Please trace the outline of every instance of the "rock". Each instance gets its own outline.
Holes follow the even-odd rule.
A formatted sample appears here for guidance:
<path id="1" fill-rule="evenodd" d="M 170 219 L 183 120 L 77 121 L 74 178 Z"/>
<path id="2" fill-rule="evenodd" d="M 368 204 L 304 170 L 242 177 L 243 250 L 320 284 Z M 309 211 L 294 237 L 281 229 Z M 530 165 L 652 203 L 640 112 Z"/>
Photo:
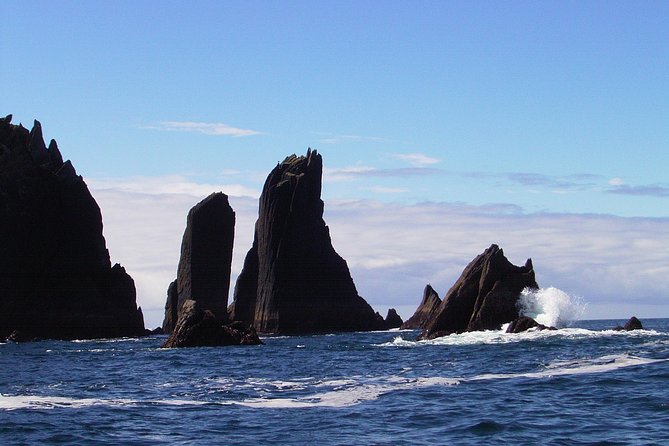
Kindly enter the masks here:
<path id="1" fill-rule="evenodd" d="M 430 284 L 427 284 L 424 290 L 422 300 L 420 304 L 413 315 L 401 325 L 401 329 L 412 329 L 425 328 L 425 326 L 435 315 L 441 303 L 442 302 L 437 293 Z"/>
<path id="2" fill-rule="evenodd" d="M 511 322 L 507 328 L 505 333 L 520 333 L 526 331 L 530 329 L 543 330 L 557 330 L 557 328 L 551 326 L 547 326 L 540 324 L 532 318 L 527 316 L 520 316 L 520 317 Z"/>
<path id="3" fill-rule="evenodd" d="M 17 330 L 37 338 L 61 339 L 136 336 L 144 333 L 142 310 L 137 308 L 134 281 L 119 264 L 112 266 L 103 235 L 101 212 L 82 178 L 69 161 L 65 162 L 54 140 L 47 147 L 44 143 L 41 124 L 36 120 L 31 132 L 20 125 L 11 125 L 11 115 L 0 121 L 0 241 L 0 339 Z"/>
<path id="4" fill-rule="evenodd" d="M 398 328 L 402 326 L 403 322 L 402 318 L 399 316 L 394 308 L 390 308 L 384 321 L 384 329 L 389 329 Z"/>
<path id="5" fill-rule="evenodd" d="M 235 287 L 234 301 L 229 310 L 231 318 L 251 324 L 260 332 L 271 333 L 300 334 L 345 331 L 374 330 L 376 326 L 374 311 L 357 292 L 346 263 L 333 248 L 328 228 L 323 219 L 324 204 L 321 199 L 322 173 L 322 157 L 314 150 L 308 149 L 306 156 L 289 156 L 272 170 L 264 185 L 259 204 L 259 217 L 256 225 L 253 245 L 246 257 L 243 268 Z"/>
<path id="6" fill-rule="evenodd" d="M 29 334 L 23 332 L 19 330 L 14 330 L 6 339 L 7 342 L 13 342 L 17 343 L 28 342 L 34 342 L 40 339 Z"/>
<path id="7" fill-rule="evenodd" d="M 177 279 L 169 285 L 163 327 L 166 334 L 172 333 L 177 322 L 179 310 L 186 300 L 195 300 L 204 308 L 219 316 L 221 322 L 227 322 L 227 306 L 230 281 L 232 255 L 234 240 L 235 214 L 229 203 L 227 195 L 219 192 L 210 195 L 192 208 L 188 214 L 186 227 L 183 237 Z"/>
<path id="8" fill-rule="evenodd" d="M 145 329 L 145 335 L 149 336 L 154 335 L 164 335 L 165 333 L 162 327 L 157 327 L 152 330 L 147 329 L 146 331 Z"/>
<path id="9" fill-rule="evenodd" d="M 625 324 L 623 327 L 619 326 L 615 327 L 615 330 L 619 331 L 623 331 L 642 330 L 643 328 L 642 324 L 639 319 L 638 319 L 634 316 L 632 316 Z"/>
<path id="10" fill-rule="evenodd" d="M 531 258 L 521 267 L 512 265 L 497 245 L 491 245 L 486 251 L 475 258 L 466 268 L 447 294 L 431 320 L 427 322 L 419 339 L 432 339 L 443 333 L 447 334 L 481 330 L 498 330 L 502 325 L 520 317 L 516 304 L 521 293 L 526 288 L 538 288 L 535 278 Z"/>
<path id="11" fill-rule="evenodd" d="M 166 348 L 187 347 L 221 346 L 240 345 L 258 345 L 262 343 L 254 329 L 239 322 L 226 325 L 209 310 L 202 309 L 201 304 L 193 300 L 187 300 L 182 304 L 179 314 L 179 318 L 173 332 L 162 347 Z"/>

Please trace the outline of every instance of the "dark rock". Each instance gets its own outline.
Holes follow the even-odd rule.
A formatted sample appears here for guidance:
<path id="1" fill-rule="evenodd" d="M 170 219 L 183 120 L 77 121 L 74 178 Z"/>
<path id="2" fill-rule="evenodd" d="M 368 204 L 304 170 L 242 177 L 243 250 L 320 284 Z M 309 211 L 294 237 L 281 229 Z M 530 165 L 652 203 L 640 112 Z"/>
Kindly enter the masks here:
<path id="1" fill-rule="evenodd" d="M 390 308 L 384 321 L 384 328 L 389 329 L 398 328 L 402 326 L 403 322 L 402 318 L 399 316 L 394 308 Z"/>
<path id="2" fill-rule="evenodd" d="M 20 125 L 12 125 L 9 116 L 0 121 L 0 245 L 0 339 L 17 330 L 38 338 L 54 338 L 61 339 L 136 336 L 144 333 L 142 311 L 137 308 L 134 281 L 120 265 L 111 265 L 102 230 L 101 212 L 83 180 L 68 161 L 64 162 L 54 140 L 47 148 L 44 144 L 41 125 L 37 120 L 31 132 Z"/>
<path id="3" fill-rule="evenodd" d="M 422 300 L 420 304 L 413 315 L 401 325 L 401 329 L 410 329 L 425 328 L 426 324 L 434 317 L 442 301 L 435 290 L 429 284 L 425 287 Z"/>
<path id="4" fill-rule="evenodd" d="M 235 214 L 229 203 L 227 195 L 220 192 L 210 195 L 191 209 L 188 215 L 186 229 L 183 236 L 177 279 L 169 285 L 163 325 L 163 330 L 169 334 L 174 330 L 180 309 L 186 300 L 195 300 L 204 308 L 219 316 L 219 322 L 227 322 L 227 306 L 230 281 L 232 255 L 234 240 Z"/>
<path id="5" fill-rule="evenodd" d="M 15 330 L 7 337 L 6 341 L 9 342 L 21 343 L 24 342 L 34 342 L 40 339 L 27 333 L 23 332 L 19 330 Z"/>
<path id="6" fill-rule="evenodd" d="M 520 317 L 511 322 L 507 328 L 506 333 L 520 333 L 528 330 L 533 328 L 537 330 L 557 330 L 557 328 L 551 326 L 547 326 L 540 324 L 532 318 L 527 316 L 520 316 Z"/>
<path id="7" fill-rule="evenodd" d="M 257 345 L 262 343 L 254 329 L 240 322 L 234 322 L 228 325 L 223 324 L 211 311 L 203 309 L 198 301 L 186 300 L 181 306 L 177 323 L 174 330 L 162 347 L 164 348 L 218 346 L 243 345 Z"/>
<path id="8" fill-rule="evenodd" d="M 341 331 L 374 330 L 377 325 L 373 309 L 358 294 L 345 261 L 334 251 L 328 228 L 323 219 L 324 204 L 321 199 L 322 171 L 322 157 L 316 152 L 309 149 L 305 157 L 289 156 L 270 173 L 264 185 L 261 196 L 253 246 L 248 253 L 235 288 L 234 302 L 229 311 L 232 318 L 251 324 L 260 332 L 296 334 Z"/>
<path id="9" fill-rule="evenodd" d="M 426 324 L 420 339 L 432 339 L 442 332 L 447 334 L 481 330 L 498 330 L 502 325 L 520 317 L 516 304 L 521 293 L 526 288 L 538 288 L 530 258 L 523 267 L 513 266 L 505 257 L 502 250 L 496 245 L 491 245 L 486 251 L 475 258 L 465 269 L 460 277 L 448 292 L 433 318 Z"/>
<path id="10" fill-rule="evenodd" d="M 615 327 L 615 330 L 619 331 L 623 331 L 642 330 L 643 328 L 642 324 L 639 319 L 638 319 L 634 316 L 633 316 L 626 322 L 624 326 L 619 326 Z"/>
<path id="11" fill-rule="evenodd" d="M 164 335 L 165 333 L 162 327 L 157 327 L 152 330 L 148 330 L 148 328 L 145 333 L 147 335 Z"/>

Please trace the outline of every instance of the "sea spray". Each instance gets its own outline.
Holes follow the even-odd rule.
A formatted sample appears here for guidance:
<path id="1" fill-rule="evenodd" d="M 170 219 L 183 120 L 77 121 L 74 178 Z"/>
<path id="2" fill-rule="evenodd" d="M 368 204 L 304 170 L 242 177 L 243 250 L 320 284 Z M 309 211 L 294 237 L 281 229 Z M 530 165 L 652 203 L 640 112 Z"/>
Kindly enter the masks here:
<path id="1" fill-rule="evenodd" d="M 547 326 L 562 327 L 568 326 L 575 321 L 579 320 L 583 314 L 586 306 L 580 297 L 572 296 L 557 288 L 552 287 L 535 290 L 531 289 L 526 289 L 522 292 L 519 300 L 517 304 L 521 315 L 532 317 L 539 323 Z"/>

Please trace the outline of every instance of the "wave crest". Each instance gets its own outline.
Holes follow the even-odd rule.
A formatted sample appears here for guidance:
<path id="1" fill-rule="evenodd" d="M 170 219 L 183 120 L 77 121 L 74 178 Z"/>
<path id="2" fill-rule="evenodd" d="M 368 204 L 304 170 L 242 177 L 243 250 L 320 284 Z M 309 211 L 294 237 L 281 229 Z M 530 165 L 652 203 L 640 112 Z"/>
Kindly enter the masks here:
<path id="1" fill-rule="evenodd" d="M 580 297 L 572 296 L 557 288 L 552 287 L 535 290 L 531 289 L 526 289 L 522 292 L 519 300 L 517 304 L 521 315 L 531 317 L 541 324 L 560 328 L 568 326 L 581 318 L 585 310 L 586 305 Z"/>

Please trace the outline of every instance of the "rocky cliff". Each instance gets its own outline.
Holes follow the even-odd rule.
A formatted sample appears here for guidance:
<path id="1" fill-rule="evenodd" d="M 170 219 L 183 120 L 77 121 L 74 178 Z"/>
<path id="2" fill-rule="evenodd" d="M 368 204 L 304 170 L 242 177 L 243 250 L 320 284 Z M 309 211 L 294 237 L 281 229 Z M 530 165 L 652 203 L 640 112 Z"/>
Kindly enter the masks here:
<path id="1" fill-rule="evenodd" d="M 328 228 L 323 219 L 324 204 L 321 198 L 323 159 L 316 151 L 308 150 L 306 156 L 289 156 L 272 170 L 265 183 L 261 195 L 253 245 L 246 257 L 243 269 L 236 284 L 233 304 L 230 309 L 230 318 L 251 323 L 259 332 L 274 333 L 314 333 L 336 331 L 373 330 L 377 326 L 374 311 L 357 292 L 346 263 L 334 250 Z"/>
<path id="2" fill-rule="evenodd" d="M 476 257 L 465 269 L 459 278 L 446 295 L 434 316 L 426 325 L 420 338 L 429 339 L 453 333 L 478 330 L 499 329 L 502 324 L 511 322 L 519 317 L 517 302 L 523 289 L 528 288 L 538 288 L 535 278 L 532 262 L 530 258 L 522 268 L 511 264 L 497 245 L 491 245 L 486 251 Z"/>
<path id="3" fill-rule="evenodd" d="M 112 266 L 103 235 L 101 212 L 82 178 L 76 172 L 70 161 L 64 161 L 55 141 L 51 140 L 48 148 L 44 142 L 40 123 L 35 121 L 31 132 L 20 125 L 11 125 L 11 115 L 0 121 L 0 339 L 16 331 L 28 338 L 57 338 L 62 339 L 131 336 L 143 334 L 144 327 L 141 309 L 137 308 L 134 281 L 119 264 Z"/>
<path id="4" fill-rule="evenodd" d="M 421 302 L 413 315 L 408 319 L 401 326 L 402 329 L 410 329 L 425 328 L 426 324 L 432 319 L 433 319 L 439 307 L 442 302 L 437 293 L 430 284 L 427 284 L 424 290 Z"/>
<path id="5" fill-rule="evenodd" d="M 234 238 L 235 214 L 229 203 L 227 195 L 219 192 L 210 195 L 192 208 L 188 213 L 186 228 L 182 240 L 181 253 L 176 280 L 169 285 L 163 325 L 164 332 L 168 334 L 173 332 L 178 319 L 178 312 L 186 300 L 196 300 L 200 307 L 209 311 L 221 322 L 227 321 L 227 308 Z"/>

